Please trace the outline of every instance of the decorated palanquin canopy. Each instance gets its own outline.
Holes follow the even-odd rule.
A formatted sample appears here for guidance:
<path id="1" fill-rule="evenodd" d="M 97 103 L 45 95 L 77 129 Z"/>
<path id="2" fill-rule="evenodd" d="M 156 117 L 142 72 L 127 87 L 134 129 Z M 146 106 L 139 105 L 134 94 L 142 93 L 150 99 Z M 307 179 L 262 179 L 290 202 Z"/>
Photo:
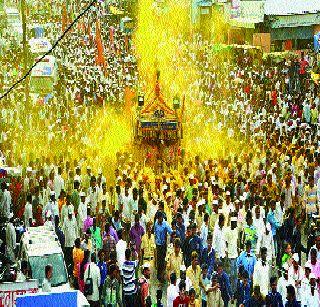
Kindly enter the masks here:
<path id="1" fill-rule="evenodd" d="M 151 97 L 152 97 L 141 110 L 138 118 L 136 136 L 140 139 L 151 142 L 154 141 L 158 142 L 161 141 L 168 141 L 172 142 L 179 141 L 182 137 L 181 124 L 177 115 L 176 111 L 170 108 L 166 103 L 160 88 L 159 79 L 159 74 L 158 72 L 154 92 Z"/>

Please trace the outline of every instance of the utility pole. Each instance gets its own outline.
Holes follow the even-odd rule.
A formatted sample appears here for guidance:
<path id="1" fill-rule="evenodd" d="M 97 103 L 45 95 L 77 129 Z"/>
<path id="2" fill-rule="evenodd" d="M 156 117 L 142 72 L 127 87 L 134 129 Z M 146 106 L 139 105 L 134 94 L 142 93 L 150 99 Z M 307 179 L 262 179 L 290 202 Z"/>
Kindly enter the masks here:
<path id="1" fill-rule="evenodd" d="M 28 54 L 27 37 L 26 18 L 26 0 L 20 0 L 21 11 L 22 21 L 23 36 L 22 40 L 23 46 L 23 65 L 24 73 L 26 73 L 28 68 Z M 25 81 L 24 92 L 25 90 L 25 98 L 27 104 L 29 101 L 29 78 L 27 77 Z"/>

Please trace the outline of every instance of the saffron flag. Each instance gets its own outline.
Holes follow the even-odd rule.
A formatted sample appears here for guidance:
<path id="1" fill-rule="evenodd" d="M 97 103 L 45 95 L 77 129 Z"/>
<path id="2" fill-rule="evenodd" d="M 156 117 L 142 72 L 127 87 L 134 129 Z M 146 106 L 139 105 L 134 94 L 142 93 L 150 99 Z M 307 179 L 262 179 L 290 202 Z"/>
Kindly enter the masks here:
<path id="1" fill-rule="evenodd" d="M 63 4 L 62 9 L 62 32 L 64 32 L 67 26 L 67 13 L 66 6 L 67 5 Z"/>
<path id="2" fill-rule="evenodd" d="M 101 36 L 101 30 L 99 21 L 97 19 L 96 26 L 96 38 L 95 38 L 97 50 L 96 60 L 96 64 L 101 66 L 105 66 L 104 50 L 102 41 Z"/>

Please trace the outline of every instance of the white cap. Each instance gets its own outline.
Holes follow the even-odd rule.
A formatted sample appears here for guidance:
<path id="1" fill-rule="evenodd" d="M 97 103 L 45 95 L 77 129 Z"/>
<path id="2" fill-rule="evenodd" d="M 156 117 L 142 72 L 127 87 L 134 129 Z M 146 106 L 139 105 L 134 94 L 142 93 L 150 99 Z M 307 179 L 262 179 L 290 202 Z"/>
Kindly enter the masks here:
<path id="1" fill-rule="evenodd" d="M 198 184 L 198 187 L 202 187 L 202 183 L 200 181 Z"/>
<path id="2" fill-rule="evenodd" d="M 232 222 L 237 222 L 237 217 L 233 217 L 229 220 Z"/>
<path id="3" fill-rule="evenodd" d="M 31 167 L 27 167 L 26 170 L 27 172 L 31 172 L 32 170 L 32 168 Z"/>
<path id="4" fill-rule="evenodd" d="M 181 191 L 184 192 L 185 190 L 184 186 L 183 188 L 182 186 Z"/>
<path id="5" fill-rule="evenodd" d="M 150 263 L 148 262 L 147 262 L 143 264 L 143 269 L 146 269 L 151 267 Z"/>
<path id="6" fill-rule="evenodd" d="M 55 196 L 55 192 L 53 191 L 51 191 L 50 194 L 51 196 Z"/>
<path id="7" fill-rule="evenodd" d="M 288 271 L 289 267 L 286 261 L 282 266 L 282 268 L 286 271 Z"/>
<path id="8" fill-rule="evenodd" d="M 68 210 L 68 214 L 73 214 L 73 212 L 72 207 L 69 207 Z"/>
<path id="9" fill-rule="evenodd" d="M 310 279 L 316 279 L 316 277 L 314 273 L 310 273 L 309 278 Z"/>
<path id="10" fill-rule="evenodd" d="M 80 192 L 79 196 L 81 197 L 85 197 L 86 196 L 85 192 L 81 191 L 83 192 Z"/>
<path id="11" fill-rule="evenodd" d="M 307 268 L 311 269 L 311 263 L 308 261 L 306 262 L 304 267 Z"/>
<path id="12" fill-rule="evenodd" d="M 87 166 L 87 170 L 91 170 L 91 167 L 89 166 Z"/>
<path id="13" fill-rule="evenodd" d="M 223 214 L 223 210 L 222 209 L 218 209 L 218 214 Z"/>
<path id="14" fill-rule="evenodd" d="M 204 188 L 207 189 L 208 187 L 208 183 L 206 181 L 204 184 Z"/>
<path id="15" fill-rule="evenodd" d="M 230 191 L 226 191 L 226 196 L 230 196 Z"/>
<path id="16" fill-rule="evenodd" d="M 167 178 L 166 181 L 166 183 L 170 183 L 171 182 L 170 178 Z"/>
<path id="17" fill-rule="evenodd" d="M 39 179 L 41 182 L 43 180 L 43 176 L 40 176 Z"/>
<path id="18" fill-rule="evenodd" d="M 271 224 L 269 223 L 267 223 L 266 226 L 267 231 L 271 231 Z"/>
<path id="19" fill-rule="evenodd" d="M 186 271 L 186 266 L 184 265 L 180 265 L 180 271 Z"/>
<path id="20" fill-rule="evenodd" d="M 189 179 L 192 180 L 194 179 L 194 175 L 192 174 L 190 174 Z"/>
<path id="21" fill-rule="evenodd" d="M 292 259 L 296 262 L 299 262 L 299 257 L 298 253 L 294 253 L 292 258 L 294 258 Z"/>

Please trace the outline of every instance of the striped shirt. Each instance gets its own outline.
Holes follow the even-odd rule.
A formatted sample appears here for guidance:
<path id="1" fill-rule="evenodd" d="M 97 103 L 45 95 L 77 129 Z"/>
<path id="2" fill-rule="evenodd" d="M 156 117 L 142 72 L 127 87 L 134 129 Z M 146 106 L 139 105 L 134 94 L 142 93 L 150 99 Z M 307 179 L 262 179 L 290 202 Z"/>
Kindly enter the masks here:
<path id="1" fill-rule="evenodd" d="M 135 270 L 138 264 L 137 261 L 128 261 L 126 260 L 123 264 L 122 268 L 123 282 L 123 287 L 124 295 L 131 295 L 135 293 L 136 293 L 135 274 Z"/>

